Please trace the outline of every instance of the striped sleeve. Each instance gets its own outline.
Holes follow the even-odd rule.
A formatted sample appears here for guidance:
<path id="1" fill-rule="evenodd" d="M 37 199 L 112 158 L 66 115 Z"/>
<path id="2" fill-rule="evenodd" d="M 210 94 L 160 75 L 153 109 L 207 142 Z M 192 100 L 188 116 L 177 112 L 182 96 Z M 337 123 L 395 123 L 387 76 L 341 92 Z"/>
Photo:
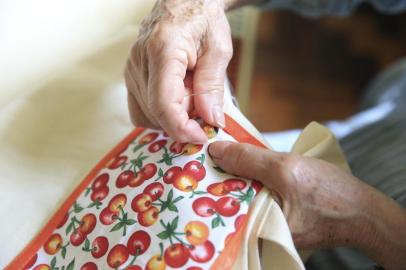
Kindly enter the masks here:
<path id="1" fill-rule="evenodd" d="M 315 17 L 325 15 L 337 15 L 344 16 L 349 14 L 361 4 L 364 3 L 368 3 L 375 7 L 379 11 L 387 13 L 398 13 L 406 10 L 406 0 L 384 0 L 386 1 L 378 0 L 267 0 L 261 7 L 267 9 L 287 10 L 291 10 L 306 16 Z"/>

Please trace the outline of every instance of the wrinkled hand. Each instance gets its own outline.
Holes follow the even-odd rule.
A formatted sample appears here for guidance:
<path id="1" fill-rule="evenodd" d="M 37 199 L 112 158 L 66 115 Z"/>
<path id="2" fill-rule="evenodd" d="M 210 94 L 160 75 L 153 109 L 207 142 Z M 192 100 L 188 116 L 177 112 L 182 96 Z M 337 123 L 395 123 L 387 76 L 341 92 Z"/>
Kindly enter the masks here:
<path id="1" fill-rule="evenodd" d="M 359 217 L 362 213 L 364 205 L 360 201 L 360 197 L 369 196 L 371 191 L 360 181 L 350 174 L 336 166 L 320 160 L 287 153 L 280 153 L 264 149 L 247 144 L 241 144 L 229 142 L 213 142 L 208 149 L 215 163 L 228 172 L 245 178 L 259 180 L 273 192 L 283 211 L 291 231 L 296 246 L 302 249 L 326 247 L 333 247 L 343 245 L 357 245 L 357 229 L 361 229 L 359 223 Z"/>
<path id="2" fill-rule="evenodd" d="M 131 119 L 135 125 L 140 125 L 148 127 L 162 128 L 173 138 L 181 142 L 188 142 L 201 143 L 206 141 L 207 137 L 197 122 L 192 119 L 190 114 L 194 112 L 209 124 L 220 127 L 224 126 L 225 122 L 222 109 L 223 103 L 223 91 L 226 68 L 232 56 L 232 47 L 230 29 L 224 11 L 224 5 L 223 0 L 158 0 L 149 16 L 143 21 L 138 38 L 130 52 L 125 71 L 125 78 L 128 91 L 128 100 Z M 194 96 L 185 98 L 187 94 L 213 91 L 208 94 Z"/>

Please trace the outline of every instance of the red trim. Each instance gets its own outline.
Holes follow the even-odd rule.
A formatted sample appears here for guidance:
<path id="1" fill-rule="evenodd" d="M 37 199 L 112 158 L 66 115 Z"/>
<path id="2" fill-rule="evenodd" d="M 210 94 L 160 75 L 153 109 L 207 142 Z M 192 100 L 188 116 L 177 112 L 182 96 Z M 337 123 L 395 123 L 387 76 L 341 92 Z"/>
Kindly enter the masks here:
<path id="1" fill-rule="evenodd" d="M 13 260 L 4 270 L 13 270 L 22 269 L 36 253 L 56 228 L 65 215 L 76 200 L 99 172 L 100 170 L 104 168 L 109 161 L 124 150 L 139 134 L 145 130 L 144 128 L 136 128 L 99 162 L 69 196 L 62 205 L 51 218 L 49 222 L 45 226 L 31 241 Z M 238 255 L 239 247 L 243 239 L 245 228 L 245 223 L 236 233 L 228 245 L 218 257 L 211 268 L 213 270 L 230 269 Z M 248 143 L 262 147 L 267 147 L 249 133 L 234 120 L 229 116 L 225 114 L 226 122 L 226 127 L 224 130 L 239 142 Z"/>
<path id="2" fill-rule="evenodd" d="M 223 130 L 237 140 L 238 142 L 243 143 L 247 143 L 255 145 L 260 147 L 267 148 L 266 146 L 247 131 L 232 118 L 226 114 L 225 113 L 226 126 L 227 127 Z"/>
<path id="3" fill-rule="evenodd" d="M 241 227 L 235 234 L 221 253 L 216 259 L 210 269 L 213 270 L 218 270 L 231 269 L 238 255 L 239 255 L 240 247 L 244 238 L 245 230 L 248 220 L 247 218 Z M 226 127 L 224 130 L 239 142 L 252 144 L 261 147 L 266 148 L 266 146 L 252 135 L 236 122 L 236 121 L 226 114 L 225 117 L 226 123 Z"/>

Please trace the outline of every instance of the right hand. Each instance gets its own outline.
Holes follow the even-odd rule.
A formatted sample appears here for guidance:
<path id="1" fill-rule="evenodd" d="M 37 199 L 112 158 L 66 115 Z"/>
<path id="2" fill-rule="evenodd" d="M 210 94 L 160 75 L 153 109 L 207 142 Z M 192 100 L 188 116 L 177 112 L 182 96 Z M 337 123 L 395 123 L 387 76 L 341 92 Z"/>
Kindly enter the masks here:
<path id="1" fill-rule="evenodd" d="M 330 248 L 341 246 L 350 246 L 358 248 L 387 269 L 405 269 L 406 239 L 406 211 L 393 200 L 342 169 L 325 161 L 289 153 L 279 153 L 247 144 L 242 144 L 223 141 L 210 143 L 209 152 L 214 162 L 228 173 L 251 179 L 255 179 L 262 182 L 271 192 L 280 205 L 288 223 L 295 244 L 299 249 Z"/>
<path id="2" fill-rule="evenodd" d="M 135 125 L 164 129 L 175 140 L 182 142 L 203 143 L 207 141 L 207 136 L 196 121 L 191 118 L 190 114 L 195 113 L 208 123 L 215 126 L 224 127 L 225 123 L 223 111 L 223 94 L 226 69 L 232 55 L 232 46 L 230 28 L 224 12 L 224 0 L 201 0 L 197 1 L 183 0 L 158 0 L 149 16 L 143 21 L 138 38 L 130 51 L 125 71 L 125 78 L 128 91 L 128 100 L 131 119 Z M 208 94 L 196 95 L 188 98 L 184 96 L 192 93 L 196 94 L 214 90 Z"/>

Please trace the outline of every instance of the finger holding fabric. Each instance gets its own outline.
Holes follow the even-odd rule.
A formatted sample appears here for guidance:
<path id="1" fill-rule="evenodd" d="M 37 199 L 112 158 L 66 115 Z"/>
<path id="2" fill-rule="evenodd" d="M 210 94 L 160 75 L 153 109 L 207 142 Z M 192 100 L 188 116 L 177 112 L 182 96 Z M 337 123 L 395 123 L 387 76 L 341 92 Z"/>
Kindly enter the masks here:
<path id="1" fill-rule="evenodd" d="M 173 0 L 158 0 L 150 15 L 143 21 L 138 38 L 131 50 L 127 63 L 125 74 L 127 88 L 129 92 L 129 108 L 131 117 L 135 125 L 147 122 L 147 126 L 162 128 L 172 137 L 179 141 L 201 143 L 207 141 L 207 137 L 196 121 L 190 118 L 190 114 L 194 111 L 208 123 L 220 127 L 224 127 L 223 100 L 225 73 L 232 54 L 231 35 L 229 25 L 224 12 L 225 4 L 222 0 L 203 0 L 195 1 Z M 186 82 L 189 75 L 191 84 L 187 87 Z"/>
<path id="2" fill-rule="evenodd" d="M 301 249 L 328 248 L 343 246 L 350 246 L 360 249 L 373 259 L 388 269 L 401 269 L 404 254 L 406 254 L 406 242 L 398 239 L 406 239 L 406 212 L 392 200 L 340 168 L 325 161 L 288 153 L 279 153 L 247 144 L 241 144 L 229 142 L 214 142 L 209 147 L 209 152 L 214 162 L 229 173 L 247 178 L 261 181 L 276 197 L 286 218 L 296 246 Z"/>

